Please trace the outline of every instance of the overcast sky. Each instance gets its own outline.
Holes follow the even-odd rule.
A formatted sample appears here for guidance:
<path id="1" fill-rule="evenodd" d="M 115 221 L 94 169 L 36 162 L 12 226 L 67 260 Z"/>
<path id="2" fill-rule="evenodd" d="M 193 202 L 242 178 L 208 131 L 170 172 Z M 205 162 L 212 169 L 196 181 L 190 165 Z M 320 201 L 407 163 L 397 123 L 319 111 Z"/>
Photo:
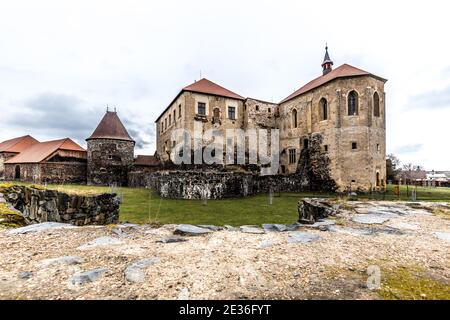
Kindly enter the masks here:
<path id="1" fill-rule="evenodd" d="M 119 115 L 138 144 L 136 154 L 152 154 L 155 149 L 154 121 L 182 87 L 199 79 L 200 74 L 244 96 L 278 102 L 307 82 L 320 75 L 325 43 L 328 42 L 331 57 L 337 66 L 348 63 L 388 79 L 387 87 L 387 144 L 389 153 L 394 153 L 404 162 L 424 165 L 428 170 L 450 170 L 450 42 L 447 34 L 450 30 L 448 1 L 329 1 L 227 1 L 156 1 L 42 0 L 36 1 L 0 0 L 0 141 L 28 133 L 41 140 L 70 137 L 85 146 L 84 139 L 90 135 L 106 110 L 106 105 L 117 107 Z"/>

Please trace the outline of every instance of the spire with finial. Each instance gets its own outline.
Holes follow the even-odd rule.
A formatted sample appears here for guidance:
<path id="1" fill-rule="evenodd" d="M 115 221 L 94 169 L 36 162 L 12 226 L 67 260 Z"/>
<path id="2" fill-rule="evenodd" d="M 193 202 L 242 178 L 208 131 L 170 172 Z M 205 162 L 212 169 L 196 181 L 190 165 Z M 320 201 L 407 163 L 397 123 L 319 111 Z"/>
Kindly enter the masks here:
<path id="1" fill-rule="evenodd" d="M 326 50 L 324 60 L 322 64 L 323 71 L 323 75 L 325 75 L 332 71 L 333 62 L 330 58 L 328 51 L 328 46 L 327 43 L 325 48 Z"/>

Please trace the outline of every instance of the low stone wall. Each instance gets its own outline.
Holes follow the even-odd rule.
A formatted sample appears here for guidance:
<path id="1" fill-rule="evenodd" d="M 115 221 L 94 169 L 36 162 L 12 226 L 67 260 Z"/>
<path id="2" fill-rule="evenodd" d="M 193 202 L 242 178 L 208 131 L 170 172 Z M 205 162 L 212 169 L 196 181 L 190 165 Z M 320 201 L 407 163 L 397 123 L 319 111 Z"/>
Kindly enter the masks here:
<path id="1" fill-rule="evenodd" d="M 23 186 L 13 186 L 0 189 L 0 192 L 7 203 L 15 209 L 20 211 L 28 224 L 47 222 L 57 222 L 68 223 L 79 226 L 84 225 L 104 225 L 118 222 L 119 214 L 120 201 L 116 194 L 84 195 L 75 195 L 59 192 L 55 190 L 44 190 Z"/>
<path id="2" fill-rule="evenodd" d="M 257 174 L 250 173 L 205 171 L 163 171 L 165 172 L 147 173 L 131 173 L 129 176 L 129 186 L 134 187 L 144 187 L 156 189 L 160 195 L 165 198 L 186 199 L 200 199 L 204 198 L 209 199 L 237 198 L 254 195 L 261 193 L 266 193 L 271 190 L 274 192 L 298 192 L 303 191 L 308 188 L 307 182 L 303 179 L 297 176 L 284 176 L 280 175 L 270 176 L 261 176 Z"/>
<path id="3" fill-rule="evenodd" d="M 45 162 L 41 163 L 10 164 L 5 164 L 5 180 L 17 180 L 36 183 L 53 183 L 57 184 L 66 183 L 86 183 L 86 170 L 87 166 L 86 163 L 74 162 Z M 18 166 L 20 173 L 20 178 L 16 178 L 16 169 Z"/>

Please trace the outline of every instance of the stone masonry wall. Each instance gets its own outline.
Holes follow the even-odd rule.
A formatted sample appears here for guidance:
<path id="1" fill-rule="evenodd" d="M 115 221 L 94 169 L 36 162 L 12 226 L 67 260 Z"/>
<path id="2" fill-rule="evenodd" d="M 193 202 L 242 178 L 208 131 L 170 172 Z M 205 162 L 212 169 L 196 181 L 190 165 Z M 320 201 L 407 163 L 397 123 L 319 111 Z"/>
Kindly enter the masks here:
<path id="1" fill-rule="evenodd" d="M 36 183 L 86 183 L 86 164 L 77 162 L 43 162 L 45 163 L 5 164 L 5 180 L 17 180 Z M 20 167 L 20 179 L 16 179 L 16 167 Z"/>
<path id="2" fill-rule="evenodd" d="M 261 176 L 257 174 L 249 173 L 227 172 L 210 172 L 188 171 L 167 171 L 146 174 L 138 173 L 129 175 L 129 185 L 133 187 L 144 187 L 156 189 L 162 198 L 189 199 L 200 199 L 204 198 L 209 199 L 239 198 L 268 192 L 271 190 L 274 192 L 298 192 L 309 189 L 308 183 L 304 178 L 297 175 L 287 176 L 278 175 L 272 176 Z"/>
<path id="3" fill-rule="evenodd" d="M 68 223 L 79 226 L 84 225 L 101 225 L 117 223 L 119 218 L 119 211 L 120 201 L 116 194 L 105 194 L 88 196 L 74 195 L 59 192 L 55 190 L 44 190 L 21 186 L 13 186 L 0 189 L 0 192 L 9 205 L 21 212 L 27 223 L 57 222 Z"/>

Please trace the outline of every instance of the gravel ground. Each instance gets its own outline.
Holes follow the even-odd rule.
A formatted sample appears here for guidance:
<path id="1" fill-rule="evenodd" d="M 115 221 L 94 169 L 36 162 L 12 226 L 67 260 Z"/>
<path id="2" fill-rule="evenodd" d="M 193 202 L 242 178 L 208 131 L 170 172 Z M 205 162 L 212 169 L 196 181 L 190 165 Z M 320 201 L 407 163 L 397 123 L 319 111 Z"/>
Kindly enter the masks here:
<path id="1" fill-rule="evenodd" d="M 176 225 L 167 225 L 157 228 L 148 225 L 130 226 L 81 227 L 66 229 L 52 229 L 45 231 L 22 234 L 10 234 L 8 229 L 0 229 L 0 299 L 379 299 L 378 292 L 367 289 L 366 282 L 368 277 L 366 270 L 369 265 L 378 265 L 381 269 L 381 277 L 386 266 L 419 266 L 428 271 L 430 275 L 446 284 L 450 284 L 449 240 L 437 237 L 435 231 L 447 236 L 450 231 L 450 221 L 430 214 L 422 209 L 411 209 L 403 203 L 363 202 L 354 202 L 335 218 L 336 225 L 320 229 L 300 227 L 300 231 L 320 236 L 319 240 L 308 243 L 289 243 L 288 238 L 292 236 L 292 232 L 268 232 L 264 234 L 244 233 L 238 230 L 221 230 L 198 236 L 186 236 L 184 242 L 160 243 L 161 238 L 172 235 Z M 392 213 L 387 222 L 375 225 L 357 223 L 351 220 L 356 215 L 373 214 L 373 208 L 383 208 Z M 126 276 L 125 269 L 139 260 L 159 257 L 138 271 L 143 273 L 143 282 L 132 282 Z M 82 284 L 72 284 L 72 277 L 78 273 L 100 268 L 108 269 L 95 280 Z M 42 260 L 71 255 L 81 259 L 75 264 L 56 264 L 44 265 Z M 110 238 L 103 238 L 104 245 L 84 246 L 89 242 L 101 237 L 111 237 L 117 241 L 110 245 Z M 440 204 L 421 204 L 428 207 Z M 361 234 L 361 229 L 371 234 Z"/>

